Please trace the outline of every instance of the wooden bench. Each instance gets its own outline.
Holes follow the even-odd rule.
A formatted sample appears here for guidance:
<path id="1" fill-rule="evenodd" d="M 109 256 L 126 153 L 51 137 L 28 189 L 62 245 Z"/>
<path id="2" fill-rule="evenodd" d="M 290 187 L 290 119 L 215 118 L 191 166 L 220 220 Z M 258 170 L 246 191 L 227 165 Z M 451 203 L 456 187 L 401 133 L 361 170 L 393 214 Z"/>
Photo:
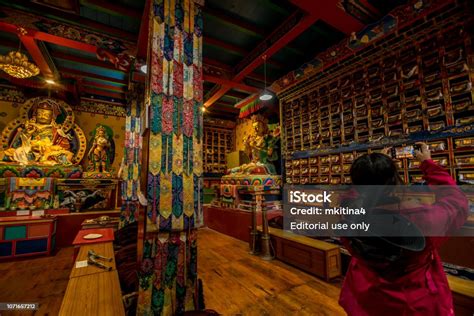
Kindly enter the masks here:
<path id="1" fill-rule="evenodd" d="M 284 231 L 281 229 L 269 227 L 269 231 L 272 243 L 274 247 L 275 257 L 280 260 L 295 266 L 309 273 L 322 278 L 328 281 L 333 278 L 341 276 L 341 260 L 340 247 L 334 244 Z M 260 225 L 257 230 L 261 231 Z"/>
<path id="2" fill-rule="evenodd" d="M 60 310 L 59 315 L 70 316 L 76 315 L 93 316 L 97 315 L 106 316 L 110 315 L 117 316 L 125 315 L 119 279 L 115 264 L 115 259 L 111 262 L 101 261 L 104 265 L 112 267 L 112 271 L 107 271 L 95 266 L 89 266 L 78 268 L 74 264 Z M 76 262 L 86 260 L 88 255 L 88 251 L 92 250 L 105 257 L 114 257 L 113 242 L 105 242 L 94 244 L 85 244 L 80 247 Z"/>

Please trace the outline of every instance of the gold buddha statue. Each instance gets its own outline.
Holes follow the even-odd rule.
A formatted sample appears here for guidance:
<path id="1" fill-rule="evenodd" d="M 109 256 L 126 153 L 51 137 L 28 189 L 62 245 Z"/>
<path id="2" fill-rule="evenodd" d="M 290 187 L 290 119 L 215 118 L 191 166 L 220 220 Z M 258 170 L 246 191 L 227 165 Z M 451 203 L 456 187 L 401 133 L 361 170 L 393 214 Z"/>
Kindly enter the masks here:
<path id="1" fill-rule="evenodd" d="M 74 155 L 70 150 L 70 143 L 72 136 L 68 135 L 62 130 L 61 125 L 56 123 L 56 118 L 60 109 L 56 109 L 53 104 L 45 100 L 44 102 L 40 102 L 32 110 L 33 112 L 32 117 L 23 122 L 17 130 L 15 135 L 10 143 L 10 147 L 3 152 L 3 161 L 18 163 L 22 165 L 28 165 L 32 164 L 43 165 L 71 165 Z"/>
<path id="2" fill-rule="evenodd" d="M 262 115 L 255 115 L 251 117 L 252 123 L 252 132 L 243 140 L 245 151 L 248 155 L 250 159 L 250 163 L 228 170 L 227 174 L 276 174 L 276 170 L 273 162 L 278 160 L 278 156 L 277 152 L 278 142 L 280 136 L 278 127 L 271 134 L 268 128 L 267 120 Z"/>

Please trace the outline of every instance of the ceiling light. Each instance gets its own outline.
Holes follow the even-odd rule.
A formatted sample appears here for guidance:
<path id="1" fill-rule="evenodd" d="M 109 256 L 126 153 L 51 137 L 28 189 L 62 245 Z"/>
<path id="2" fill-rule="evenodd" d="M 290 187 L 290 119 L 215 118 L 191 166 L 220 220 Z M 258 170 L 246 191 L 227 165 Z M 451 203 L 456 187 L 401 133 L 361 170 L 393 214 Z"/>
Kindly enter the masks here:
<path id="1" fill-rule="evenodd" d="M 273 97 L 272 93 L 271 95 L 267 90 L 264 90 L 264 91 L 259 97 L 260 100 L 263 101 L 267 101 L 272 99 Z"/>
<path id="2" fill-rule="evenodd" d="M 204 106 L 201 108 L 202 112 L 206 112 L 206 108 Z"/>
<path id="3" fill-rule="evenodd" d="M 147 64 L 143 65 L 140 67 L 140 71 L 146 74 L 147 72 L 147 65 L 145 65 Z"/>
<path id="4" fill-rule="evenodd" d="M 7 55 L 0 55 L 0 68 L 4 71 L 9 75 L 13 77 L 23 79 L 32 77 L 38 75 L 40 72 L 38 66 L 33 63 L 29 62 L 28 57 L 24 54 L 20 52 L 21 48 L 21 41 L 20 39 L 18 51 L 10 51 Z M 26 35 L 26 30 L 22 28 L 18 28 L 19 35 Z"/>
<path id="5" fill-rule="evenodd" d="M 52 79 L 45 79 L 45 82 L 48 84 L 55 84 L 55 81 Z"/>
<path id="6" fill-rule="evenodd" d="M 260 100 L 263 101 L 267 101 L 272 99 L 273 97 L 273 95 L 269 93 L 268 89 L 267 91 L 266 78 L 266 55 L 263 55 L 262 57 L 264 61 L 264 86 L 265 86 L 264 90 L 260 96 L 259 97 Z"/>
<path id="7" fill-rule="evenodd" d="M 22 79 L 32 77 L 38 75 L 40 71 L 38 67 L 33 63 L 29 62 L 28 57 L 24 54 L 19 51 L 11 51 L 5 56 L 0 54 L 0 68 L 8 74 L 13 77 Z"/>

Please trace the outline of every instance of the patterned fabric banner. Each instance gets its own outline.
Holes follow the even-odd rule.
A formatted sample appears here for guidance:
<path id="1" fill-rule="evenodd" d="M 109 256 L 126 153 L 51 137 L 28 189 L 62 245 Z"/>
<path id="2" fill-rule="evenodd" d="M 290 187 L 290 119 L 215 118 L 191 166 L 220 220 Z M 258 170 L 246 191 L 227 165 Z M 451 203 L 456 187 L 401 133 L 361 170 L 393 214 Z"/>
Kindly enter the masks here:
<path id="1" fill-rule="evenodd" d="M 203 98 L 202 83 L 202 32 L 203 22 L 201 8 L 194 0 L 154 0 L 151 7 L 149 69 L 150 125 L 148 175 L 146 196 L 148 200 L 143 258 L 140 273 L 140 285 L 137 315 L 172 315 L 196 308 L 197 262 L 196 227 L 202 220 L 202 132 L 203 124 L 201 107 Z"/>
<path id="2" fill-rule="evenodd" d="M 125 133 L 124 156 L 121 166 L 121 180 L 122 204 L 119 227 L 121 228 L 136 221 L 138 217 L 136 213 L 138 206 L 138 193 L 141 169 L 140 166 L 142 159 L 142 127 L 141 110 L 144 106 L 143 101 L 143 89 L 140 84 L 135 83 L 131 83 L 129 87 Z"/>

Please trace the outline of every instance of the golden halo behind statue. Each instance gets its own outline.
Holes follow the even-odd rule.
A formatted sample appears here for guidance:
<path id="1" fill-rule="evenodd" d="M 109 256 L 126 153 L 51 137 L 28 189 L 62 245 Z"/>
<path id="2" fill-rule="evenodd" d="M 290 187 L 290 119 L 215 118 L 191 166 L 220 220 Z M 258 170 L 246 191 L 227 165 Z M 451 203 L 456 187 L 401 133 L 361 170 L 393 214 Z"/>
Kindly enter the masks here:
<path id="1" fill-rule="evenodd" d="M 19 130 L 20 127 L 25 128 L 24 124 L 36 116 L 38 109 L 47 109 L 53 113 L 53 117 L 52 126 L 60 127 L 63 137 L 66 133 L 71 136 L 70 143 L 74 145 L 73 158 L 72 156 L 71 162 L 75 165 L 79 164 L 85 155 L 87 143 L 85 135 L 81 128 L 75 123 L 75 119 L 73 111 L 70 105 L 63 101 L 51 98 L 43 97 L 38 97 L 26 100 L 20 109 L 20 115 L 16 118 L 8 123 L 2 132 L 0 137 L 0 150 L 5 150 L 13 146 L 15 136 Z"/>

